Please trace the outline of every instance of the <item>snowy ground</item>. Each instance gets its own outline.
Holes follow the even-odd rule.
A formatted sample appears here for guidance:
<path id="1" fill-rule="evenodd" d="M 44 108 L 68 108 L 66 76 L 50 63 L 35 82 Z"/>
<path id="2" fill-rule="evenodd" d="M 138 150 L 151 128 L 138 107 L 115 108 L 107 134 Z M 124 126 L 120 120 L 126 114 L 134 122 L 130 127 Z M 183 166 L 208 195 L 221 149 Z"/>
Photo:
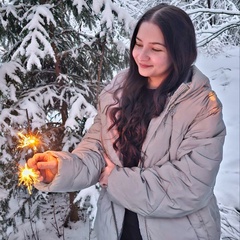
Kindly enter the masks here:
<path id="1" fill-rule="evenodd" d="M 239 203 L 239 198 L 240 194 L 239 189 L 239 164 L 240 152 L 239 148 L 240 144 L 239 139 L 240 134 L 239 129 L 239 122 L 240 124 L 239 115 L 240 107 L 239 105 L 240 101 L 239 97 L 240 93 L 240 64 L 239 60 L 240 54 L 240 47 L 235 47 L 237 48 L 228 49 L 222 54 L 214 58 L 207 58 L 202 55 L 200 55 L 197 62 L 197 66 L 212 80 L 211 83 L 214 90 L 215 90 L 223 104 L 223 115 L 227 129 L 227 134 L 224 149 L 224 157 L 217 180 L 215 192 L 219 202 L 227 206 L 233 206 L 240 209 Z"/>
<path id="2" fill-rule="evenodd" d="M 239 142 L 240 134 L 239 126 L 240 122 L 239 114 L 240 110 L 240 98 L 239 100 L 240 92 L 240 50 L 239 46 L 234 48 L 225 48 L 223 53 L 215 57 L 207 57 L 201 54 L 200 54 L 197 62 L 197 66 L 211 79 L 211 83 L 213 88 L 222 102 L 223 106 L 223 115 L 227 129 L 227 134 L 224 147 L 224 156 L 217 179 L 215 190 L 221 212 L 222 222 L 222 239 L 240 240 L 240 216 L 233 208 L 240 210 L 240 174 L 239 176 L 240 168 L 240 140 Z"/>
<path id="3" fill-rule="evenodd" d="M 200 54 L 196 64 L 211 80 L 213 88 L 218 95 L 223 104 L 223 110 L 224 118 L 227 128 L 227 135 L 224 150 L 224 159 L 221 165 L 220 171 L 217 179 L 215 191 L 221 212 L 222 220 L 222 239 L 240 240 L 240 221 L 238 212 L 234 209 L 240 209 L 239 200 L 239 185 L 239 160 L 240 156 L 239 145 L 239 89 L 240 74 L 239 69 L 240 65 L 239 60 L 239 46 L 231 49 L 224 49 L 224 52 L 214 57 L 207 57 L 202 54 Z M 84 213 L 79 212 L 82 220 L 76 223 L 70 223 L 68 228 L 62 228 L 63 220 L 67 214 L 68 204 L 66 199 L 60 195 L 51 194 L 50 198 L 54 197 L 50 203 L 43 206 L 43 212 L 41 218 L 33 225 L 26 221 L 23 225 L 19 219 L 19 226 L 21 223 L 20 232 L 10 234 L 9 240 L 41 239 L 55 240 L 53 239 L 74 240 L 86 240 L 90 239 L 89 229 L 90 224 Z M 32 228 L 39 238 L 30 237 L 32 232 Z M 93 201 L 94 210 L 96 210 L 96 202 Z M 96 239 L 92 232 L 91 239 Z"/>

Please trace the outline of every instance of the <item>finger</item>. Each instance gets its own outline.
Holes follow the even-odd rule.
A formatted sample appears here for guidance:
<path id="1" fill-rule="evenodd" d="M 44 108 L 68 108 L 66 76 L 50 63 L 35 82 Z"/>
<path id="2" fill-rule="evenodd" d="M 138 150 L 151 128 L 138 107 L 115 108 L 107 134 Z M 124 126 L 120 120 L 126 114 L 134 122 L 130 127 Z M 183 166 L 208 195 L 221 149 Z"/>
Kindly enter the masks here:
<path id="1" fill-rule="evenodd" d="M 39 176 L 38 180 L 41 182 L 45 179 L 44 178 L 43 176 Z"/>
<path id="2" fill-rule="evenodd" d="M 99 182 L 106 183 L 108 182 L 108 176 L 104 175 L 100 178 L 102 179 L 98 179 L 101 181 Z"/>
<path id="3" fill-rule="evenodd" d="M 104 188 L 106 188 L 108 185 L 106 180 L 102 179 L 103 180 L 99 181 L 100 186 Z"/>
<path id="4" fill-rule="evenodd" d="M 47 161 L 45 160 L 48 154 L 46 153 L 37 153 L 35 154 L 34 155 L 32 158 L 35 162 L 43 161 Z"/>
<path id="5" fill-rule="evenodd" d="M 31 158 L 27 160 L 27 166 L 30 168 L 37 169 L 37 163 L 35 159 L 33 158 Z"/>
<path id="6" fill-rule="evenodd" d="M 46 169 L 53 169 L 57 167 L 57 163 L 55 161 L 52 161 L 48 162 L 38 162 L 37 164 L 37 168 L 39 169 L 43 169 L 41 170 Z"/>
<path id="7" fill-rule="evenodd" d="M 104 183 L 105 184 L 100 184 L 102 188 L 107 188 L 108 185 Z"/>
<path id="8" fill-rule="evenodd" d="M 112 164 L 112 163 L 108 156 L 104 153 L 103 154 L 104 158 L 107 166 L 111 164 Z"/>
<path id="9" fill-rule="evenodd" d="M 42 153 L 39 153 L 35 154 L 32 158 L 28 159 L 27 163 L 28 167 L 33 168 L 35 168 L 36 170 L 37 166 L 37 162 L 42 161 L 44 161 L 44 156 L 47 154 Z"/>
<path id="10" fill-rule="evenodd" d="M 107 178 L 106 174 L 102 173 L 99 178 L 99 183 L 101 181 L 105 181 L 106 177 Z"/>

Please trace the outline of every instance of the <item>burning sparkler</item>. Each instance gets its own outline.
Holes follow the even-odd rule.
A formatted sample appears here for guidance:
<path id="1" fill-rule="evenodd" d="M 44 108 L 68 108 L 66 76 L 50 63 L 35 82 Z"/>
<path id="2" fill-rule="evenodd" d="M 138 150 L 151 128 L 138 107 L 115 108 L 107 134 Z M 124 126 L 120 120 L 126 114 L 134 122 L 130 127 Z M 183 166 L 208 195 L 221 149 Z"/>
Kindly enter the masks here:
<path id="1" fill-rule="evenodd" d="M 40 140 L 35 136 L 31 134 L 28 134 L 24 135 L 24 134 L 20 132 L 18 133 L 19 139 L 19 144 L 18 148 L 31 147 L 35 151 L 37 150 L 36 146 L 40 144 Z"/>
<path id="2" fill-rule="evenodd" d="M 32 192 L 32 185 L 40 181 L 38 180 L 38 176 L 37 172 L 33 169 L 28 167 L 26 163 L 25 166 L 19 166 L 19 186 L 21 185 L 25 185 L 27 188 L 30 195 Z"/>
<path id="3" fill-rule="evenodd" d="M 17 185 L 25 185 L 27 188 L 30 195 L 32 192 L 32 185 L 33 185 L 38 182 L 39 182 L 38 177 L 39 177 L 36 171 L 35 170 L 28 167 L 26 163 L 25 166 L 19 166 L 19 184 Z M 40 144 L 40 140 L 35 136 L 31 134 L 28 134 L 24 135 L 24 134 L 20 132 L 18 133 L 19 139 L 19 144 L 18 148 L 30 147 L 31 148 L 35 151 L 34 152 L 37 150 L 36 146 Z"/>

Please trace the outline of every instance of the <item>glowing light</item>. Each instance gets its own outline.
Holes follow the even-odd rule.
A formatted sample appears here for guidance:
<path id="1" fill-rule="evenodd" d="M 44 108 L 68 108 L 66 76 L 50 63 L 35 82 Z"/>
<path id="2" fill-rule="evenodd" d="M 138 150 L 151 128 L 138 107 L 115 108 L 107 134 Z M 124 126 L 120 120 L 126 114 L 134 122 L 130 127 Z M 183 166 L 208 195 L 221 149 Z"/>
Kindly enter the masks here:
<path id="1" fill-rule="evenodd" d="M 33 169 L 28 167 L 26 163 L 25 166 L 19 166 L 19 186 L 21 185 L 25 185 L 27 188 L 30 195 L 32 192 L 32 185 L 38 182 L 39 182 L 38 176 L 37 172 Z"/>
<path id="2" fill-rule="evenodd" d="M 18 148 L 31 147 L 35 151 L 37 150 L 36 146 L 39 145 L 40 141 L 36 136 L 29 134 L 27 134 L 25 135 L 20 132 L 18 133 L 19 139 L 19 144 Z"/>
<path id="3" fill-rule="evenodd" d="M 19 178 L 18 176 L 19 182 L 18 186 L 22 185 L 26 186 L 28 190 L 29 194 L 33 193 L 32 192 L 32 185 L 33 185 L 38 182 L 39 182 L 38 177 L 39 177 L 37 171 L 33 169 L 28 167 L 26 163 L 25 166 L 19 166 Z M 34 151 L 34 153 L 37 149 L 37 147 L 35 147 L 41 143 L 39 139 L 35 136 L 31 134 L 24 134 L 20 132 L 18 133 L 19 139 L 18 149 L 19 148 L 23 148 L 28 147 L 33 149 Z"/>

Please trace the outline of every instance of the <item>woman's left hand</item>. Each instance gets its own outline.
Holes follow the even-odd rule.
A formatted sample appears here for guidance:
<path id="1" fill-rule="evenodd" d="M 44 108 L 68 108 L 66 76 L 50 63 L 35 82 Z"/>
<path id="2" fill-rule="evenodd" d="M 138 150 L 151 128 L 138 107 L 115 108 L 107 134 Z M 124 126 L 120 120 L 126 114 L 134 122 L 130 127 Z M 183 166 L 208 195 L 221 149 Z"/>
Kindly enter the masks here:
<path id="1" fill-rule="evenodd" d="M 108 177 L 111 173 L 113 169 L 114 169 L 116 165 L 110 160 L 108 156 L 104 153 L 103 155 L 106 163 L 106 167 L 103 170 L 100 176 L 99 181 L 101 187 L 106 188 L 108 185 Z"/>

